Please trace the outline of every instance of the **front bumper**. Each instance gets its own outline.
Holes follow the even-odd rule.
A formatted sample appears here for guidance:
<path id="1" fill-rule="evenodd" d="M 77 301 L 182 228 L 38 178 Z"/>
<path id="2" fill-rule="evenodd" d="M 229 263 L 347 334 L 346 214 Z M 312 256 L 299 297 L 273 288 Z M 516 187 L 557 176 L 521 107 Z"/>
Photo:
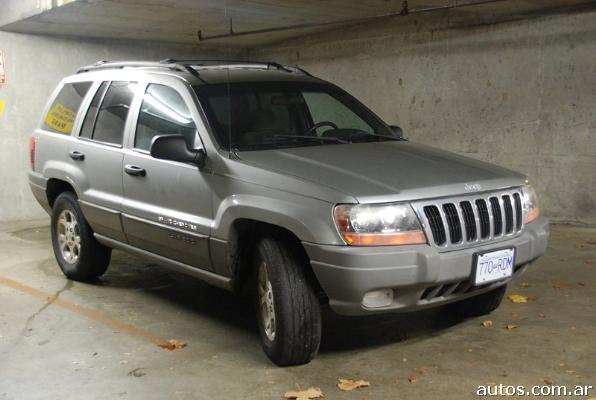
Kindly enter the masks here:
<path id="1" fill-rule="evenodd" d="M 439 253 L 436 249 L 428 245 L 377 247 L 359 247 L 322 245 L 304 242 L 303 244 L 310 259 L 313 270 L 320 284 L 328 297 L 331 308 L 340 315 L 360 315 L 385 312 L 407 311 L 429 307 L 455 301 L 482 293 L 504 284 L 522 273 L 528 264 L 545 253 L 549 234 L 548 219 L 540 218 L 525 226 L 521 235 L 511 239 L 493 242 L 466 249 Z M 500 281 L 474 287 L 469 283 L 471 274 L 474 254 L 485 252 L 506 247 L 515 247 L 515 268 L 513 277 Z M 379 289 L 394 289 L 394 299 L 391 305 L 378 308 L 366 308 L 360 303 L 367 292 Z"/>

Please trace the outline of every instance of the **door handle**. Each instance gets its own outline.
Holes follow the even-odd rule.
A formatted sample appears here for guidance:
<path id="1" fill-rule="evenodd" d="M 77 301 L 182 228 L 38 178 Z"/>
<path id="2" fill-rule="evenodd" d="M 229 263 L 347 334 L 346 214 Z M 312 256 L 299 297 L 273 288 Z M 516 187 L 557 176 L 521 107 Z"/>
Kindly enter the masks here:
<path id="1" fill-rule="evenodd" d="M 126 165 L 124 168 L 126 173 L 132 176 L 145 176 L 146 174 L 146 170 L 141 167 L 134 165 Z"/>
<path id="2" fill-rule="evenodd" d="M 84 160 L 85 156 L 84 154 L 78 151 L 70 151 L 69 154 L 70 158 L 74 160 L 80 161 Z"/>

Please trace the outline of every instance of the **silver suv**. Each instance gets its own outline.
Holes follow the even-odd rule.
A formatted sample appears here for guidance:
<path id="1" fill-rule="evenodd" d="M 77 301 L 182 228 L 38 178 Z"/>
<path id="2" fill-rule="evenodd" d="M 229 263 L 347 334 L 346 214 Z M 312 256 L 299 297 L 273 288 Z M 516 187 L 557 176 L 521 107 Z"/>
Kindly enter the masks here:
<path id="1" fill-rule="evenodd" d="M 264 351 L 278 366 L 309 362 L 317 353 L 321 336 L 321 305 L 347 316 L 408 311 L 445 304 L 464 317 L 489 313 L 501 303 L 508 283 L 546 250 L 549 222 L 539 215 L 536 195 L 523 176 L 503 168 L 404 140 L 400 128 L 388 125 L 345 91 L 296 67 L 270 63 L 165 60 L 161 62 L 100 62 L 64 79 L 51 96 L 40 125 L 30 140 L 30 186 L 37 200 L 51 216 L 52 245 L 59 266 L 68 278 L 83 281 L 96 279 L 107 270 L 112 248 L 124 250 L 228 290 L 252 294 Z"/>

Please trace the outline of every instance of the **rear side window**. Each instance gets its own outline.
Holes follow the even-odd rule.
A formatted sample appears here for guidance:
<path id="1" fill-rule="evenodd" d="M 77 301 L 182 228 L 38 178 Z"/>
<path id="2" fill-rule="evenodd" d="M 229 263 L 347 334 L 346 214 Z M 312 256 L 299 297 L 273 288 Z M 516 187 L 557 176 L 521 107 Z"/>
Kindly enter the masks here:
<path id="1" fill-rule="evenodd" d="M 198 140 L 196 126 L 192 119 L 190 111 L 183 99 L 177 91 L 167 86 L 156 84 L 150 84 L 145 92 L 137 125 L 134 148 L 150 151 L 151 141 L 155 136 L 162 135 L 183 135 L 185 138 L 189 147 L 194 148 L 199 144 L 195 142 Z"/>
<path id="2" fill-rule="evenodd" d="M 68 83 L 64 85 L 54 100 L 50 108 L 43 121 L 42 129 L 56 133 L 69 134 L 72 132 L 74 121 L 84 98 L 88 91 L 92 83 L 90 82 L 78 82 L 76 83 Z"/>
<path id="3" fill-rule="evenodd" d="M 134 82 L 111 82 L 97 115 L 95 126 L 92 138 L 94 140 L 108 143 L 121 145 L 123 137 L 124 129 L 125 124 L 137 84 Z"/>

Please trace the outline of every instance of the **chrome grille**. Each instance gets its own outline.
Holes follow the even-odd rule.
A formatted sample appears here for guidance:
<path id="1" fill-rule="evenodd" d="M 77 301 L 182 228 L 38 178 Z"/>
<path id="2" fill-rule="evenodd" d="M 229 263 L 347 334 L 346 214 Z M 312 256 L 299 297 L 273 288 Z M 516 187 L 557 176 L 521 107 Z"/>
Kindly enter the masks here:
<path id="1" fill-rule="evenodd" d="M 517 189 L 503 191 L 416 202 L 412 203 L 420 218 L 430 243 L 439 248 L 448 249 L 464 247 L 469 247 L 478 243 L 483 243 L 517 235 L 523 229 L 523 215 L 521 191 Z"/>

